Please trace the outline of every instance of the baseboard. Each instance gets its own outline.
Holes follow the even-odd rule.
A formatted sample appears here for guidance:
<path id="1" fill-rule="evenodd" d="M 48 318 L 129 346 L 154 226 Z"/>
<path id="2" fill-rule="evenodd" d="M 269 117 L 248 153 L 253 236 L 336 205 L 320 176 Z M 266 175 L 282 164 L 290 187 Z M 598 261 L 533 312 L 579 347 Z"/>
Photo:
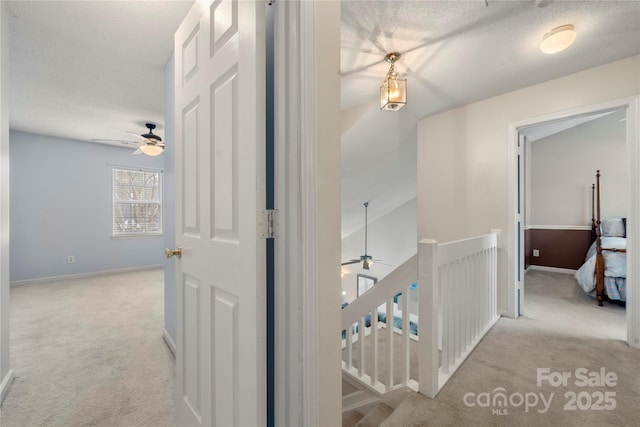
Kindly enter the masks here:
<path id="1" fill-rule="evenodd" d="M 162 336 L 169 349 L 175 358 L 176 354 L 176 346 L 174 341 L 168 332 L 164 327 L 163 330 Z"/>
<path id="2" fill-rule="evenodd" d="M 160 269 L 164 268 L 164 264 L 157 265 L 150 265 L 146 266 L 132 267 L 121 269 L 102 271 L 59 276 L 53 276 L 49 277 L 32 279 L 13 281 L 10 282 L 10 287 L 34 284 L 40 284 L 60 280 L 67 280 L 88 278 L 116 274 L 126 273 L 149 270 Z"/>
<path id="3" fill-rule="evenodd" d="M 528 271 L 534 270 L 552 272 L 567 274 L 574 274 L 578 271 L 574 269 L 559 268 L 557 267 L 540 266 L 534 265 L 530 265 L 525 272 L 530 272 Z"/>
<path id="4" fill-rule="evenodd" d="M 9 370 L 0 384 L 0 405 L 2 404 L 3 400 L 8 392 L 9 389 L 14 377 L 14 373 L 12 369 L 9 369 Z"/>

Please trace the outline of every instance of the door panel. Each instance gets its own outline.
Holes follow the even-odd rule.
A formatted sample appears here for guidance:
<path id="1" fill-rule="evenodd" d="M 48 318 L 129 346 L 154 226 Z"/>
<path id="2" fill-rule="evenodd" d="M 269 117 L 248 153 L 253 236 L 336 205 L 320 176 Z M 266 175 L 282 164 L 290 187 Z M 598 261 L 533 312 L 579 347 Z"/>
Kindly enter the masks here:
<path id="1" fill-rule="evenodd" d="M 257 231 L 258 215 L 264 208 L 265 191 L 264 124 L 265 109 L 264 90 L 264 4 L 257 2 L 218 0 L 196 2 L 175 35 L 176 78 L 176 242 L 182 246 L 182 258 L 177 261 L 178 288 L 176 353 L 176 420 L 178 426 L 207 426 L 264 425 L 266 402 L 265 285 L 265 241 L 260 239 Z"/>

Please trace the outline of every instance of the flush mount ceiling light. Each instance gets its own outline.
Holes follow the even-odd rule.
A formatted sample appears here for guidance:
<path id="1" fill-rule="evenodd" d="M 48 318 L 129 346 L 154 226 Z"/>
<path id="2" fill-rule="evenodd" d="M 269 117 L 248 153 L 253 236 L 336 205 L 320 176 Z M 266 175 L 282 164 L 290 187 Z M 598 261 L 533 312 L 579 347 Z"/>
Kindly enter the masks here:
<path id="1" fill-rule="evenodd" d="M 401 54 L 396 52 L 387 54 L 384 58 L 386 62 L 391 63 L 390 68 L 380 89 L 381 110 L 397 111 L 406 105 L 407 93 L 406 79 L 398 79 L 394 67 L 395 62 L 400 58 Z"/>
<path id="2" fill-rule="evenodd" d="M 574 26 L 570 24 L 565 25 L 553 29 L 545 34 L 541 43 L 540 46 L 541 51 L 546 54 L 553 54 L 562 51 L 571 45 L 574 41 L 577 35 Z"/>

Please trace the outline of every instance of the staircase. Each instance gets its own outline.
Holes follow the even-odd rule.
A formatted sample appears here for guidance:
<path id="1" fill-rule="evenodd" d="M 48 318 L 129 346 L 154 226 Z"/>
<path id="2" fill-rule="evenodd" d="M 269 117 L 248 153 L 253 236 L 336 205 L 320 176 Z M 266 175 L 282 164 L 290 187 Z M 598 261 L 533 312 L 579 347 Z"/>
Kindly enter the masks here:
<path id="1" fill-rule="evenodd" d="M 342 310 L 343 366 L 343 426 L 421 425 L 415 421 L 407 422 L 404 417 L 420 417 L 429 412 L 415 407 L 429 397 L 433 399 L 444 385 L 497 320 L 497 270 L 498 230 L 492 230 L 492 234 L 441 244 L 429 239 L 419 242 L 417 253 Z M 417 307 L 410 308 L 410 300 L 415 301 L 417 292 Z"/>
<path id="2" fill-rule="evenodd" d="M 433 412 L 430 408 L 430 399 L 416 392 L 411 392 L 406 394 L 403 400 L 394 408 L 382 402 L 376 404 L 364 414 L 355 410 L 343 413 L 342 427 L 387 427 L 410 426 L 427 425 L 433 418 Z"/>

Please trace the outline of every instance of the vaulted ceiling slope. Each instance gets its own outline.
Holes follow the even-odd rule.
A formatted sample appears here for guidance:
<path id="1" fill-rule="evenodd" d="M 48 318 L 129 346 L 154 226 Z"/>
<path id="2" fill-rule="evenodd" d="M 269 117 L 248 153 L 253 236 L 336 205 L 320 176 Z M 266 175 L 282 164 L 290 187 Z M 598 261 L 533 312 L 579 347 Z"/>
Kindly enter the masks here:
<path id="1" fill-rule="evenodd" d="M 129 139 L 124 130 L 141 133 L 145 130 L 144 123 L 150 121 L 158 124 L 158 134 L 163 135 L 164 68 L 173 50 L 173 34 L 191 6 L 192 1 L 8 1 L 11 17 L 11 100 L 10 129 L 81 140 L 102 139 Z"/>
<path id="2" fill-rule="evenodd" d="M 470 0 L 466 1 L 343 1 L 341 13 L 341 100 L 344 124 L 342 146 L 343 176 L 342 202 L 343 236 L 355 231 L 365 201 L 370 200 L 370 220 L 374 220 L 415 196 L 415 126 L 420 118 L 600 65 L 640 53 L 640 2 L 636 1 L 497 1 Z M 386 53 L 398 51 L 402 54 L 395 71 L 408 80 L 408 104 L 398 113 L 378 110 L 379 88 L 390 66 L 383 59 Z M 563 52 L 553 55 L 543 54 L 539 48 L 543 35 L 553 28 L 569 23 L 574 25 L 578 33 L 575 43 Z M 381 167 L 383 176 L 365 178 Z M 399 159 L 409 159 L 413 155 L 412 165 Z M 389 118 L 400 113 L 403 117 Z"/>

